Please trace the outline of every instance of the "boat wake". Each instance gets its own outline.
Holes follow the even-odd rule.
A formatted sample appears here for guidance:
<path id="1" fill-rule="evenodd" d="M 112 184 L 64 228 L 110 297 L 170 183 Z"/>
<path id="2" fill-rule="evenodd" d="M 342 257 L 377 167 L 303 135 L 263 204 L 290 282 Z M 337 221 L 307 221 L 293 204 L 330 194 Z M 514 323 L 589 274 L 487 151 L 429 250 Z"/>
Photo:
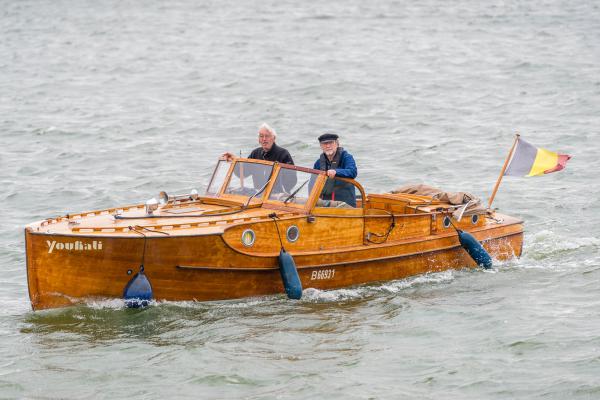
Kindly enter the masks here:
<path id="1" fill-rule="evenodd" d="M 322 290 L 310 288 L 304 290 L 302 301 L 313 302 L 334 302 L 355 299 L 359 299 L 382 293 L 395 294 L 411 288 L 423 285 L 440 284 L 448 283 L 454 280 L 457 271 L 453 270 L 449 270 L 441 272 L 424 274 L 405 279 L 387 282 L 379 284 L 361 286 L 353 288 L 348 288 L 333 290 Z"/>
<path id="2" fill-rule="evenodd" d="M 330 290 L 323 290 L 312 288 L 304 289 L 300 303 L 327 303 L 361 299 L 378 294 L 396 294 L 408 289 L 424 285 L 441 284 L 452 282 L 459 271 L 449 270 L 441 272 L 430 273 L 399 280 L 355 287 Z M 206 302 L 184 301 L 150 301 L 149 306 L 156 307 L 197 308 L 208 309 L 243 309 L 289 300 L 283 300 L 283 294 L 242 299 Z M 124 299 L 89 299 L 84 304 L 91 309 L 98 310 L 119 310 L 127 308 Z"/>
<path id="3" fill-rule="evenodd" d="M 543 230 L 532 235 L 525 248 L 524 253 L 526 259 L 540 260 L 553 259 L 563 256 L 569 255 L 569 258 L 572 253 L 582 251 L 588 252 L 597 249 L 600 245 L 600 238 L 592 237 L 571 238 L 556 234 L 550 230 Z"/>

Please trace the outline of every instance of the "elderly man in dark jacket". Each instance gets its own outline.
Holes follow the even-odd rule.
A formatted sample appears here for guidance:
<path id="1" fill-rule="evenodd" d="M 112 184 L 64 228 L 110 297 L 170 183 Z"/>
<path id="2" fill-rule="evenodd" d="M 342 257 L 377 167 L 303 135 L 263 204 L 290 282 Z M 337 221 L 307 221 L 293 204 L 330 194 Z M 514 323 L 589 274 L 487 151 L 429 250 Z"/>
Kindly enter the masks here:
<path id="1" fill-rule="evenodd" d="M 289 151 L 284 148 L 279 146 L 275 143 L 277 136 L 276 131 L 266 123 L 264 123 L 259 127 L 258 134 L 258 142 L 261 147 L 256 148 L 249 154 L 248 158 L 284 163 L 294 165 L 294 163 Z M 234 154 L 227 152 L 221 155 L 223 158 L 229 161 L 235 158 Z"/>
<path id="2" fill-rule="evenodd" d="M 324 200 L 342 201 L 356 208 L 356 199 L 355 186 L 349 183 L 332 178 L 337 177 L 354 179 L 357 175 L 357 169 L 355 161 L 351 154 L 339 146 L 339 135 L 332 133 L 326 133 L 318 137 L 323 152 L 318 160 L 314 163 L 314 169 L 325 171 L 329 178 L 320 196 Z"/>
<path id="3" fill-rule="evenodd" d="M 279 146 L 275 143 L 277 136 L 276 131 L 265 122 L 259 127 L 258 134 L 258 142 L 261 146 L 254 149 L 247 158 L 276 162 L 294 165 L 293 160 L 288 150 Z M 266 170 L 263 168 L 258 168 L 255 166 L 247 165 L 245 173 L 253 177 L 253 184 L 255 189 L 262 188 L 269 178 L 269 175 L 265 174 Z M 293 189 L 297 182 L 297 178 L 295 173 L 291 174 L 286 174 L 286 179 L 278 183 L 273 190 L 277 192 L 289 192 Z M 229 152 L 221 154 L 221 158 L 230 161 L 235 160 L 235 155 Z M 237 176 L 238 172 L 234 171 Z"/>

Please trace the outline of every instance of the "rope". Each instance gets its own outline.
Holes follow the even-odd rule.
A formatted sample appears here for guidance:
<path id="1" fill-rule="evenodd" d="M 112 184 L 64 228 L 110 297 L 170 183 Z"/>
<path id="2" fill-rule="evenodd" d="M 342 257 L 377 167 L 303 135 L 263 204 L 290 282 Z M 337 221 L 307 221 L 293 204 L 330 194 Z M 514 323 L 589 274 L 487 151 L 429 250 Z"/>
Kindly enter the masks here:
<path id="1" fill-rule="evenodd" d="M 140 230 L 145 230 L 151 232 L 163 234 L 169 236 L 169 234 L 165 232 L 154 230 L 144 227 L 138 225 L 134 226 L 130 226 L 128 227 L 130 230 L 143 236 L 144 240 L 142 256 L 141 261 L 141 269 L 143 272 L 145 260 L 145 256 L 147 244 L 147 235 L 143 232 Z"/>
<path id="2" fill-rule="evenodd" d="M 382 210 L 388 213 L 391 217 L 392 221 L 386 233 L 382 235 L 376 233 L 370 232 L 368 233 L 366 237 L 366 241 L 373 244 L 380 244 L 384 243 L 388 240 L 389 236 L 396 225 L 395 214 L 394 216 L 393 212 L 389 212 L 386 210 Z M 371 235 L 372 235 L 378 238 L 383 238 L 383 240 L 379 241 L 373 241 L 370 239 Z"/>
<path id="3" fill-rule="evenodd" d="M 278 236 L 281 246 L 281 247 L 285 252 L 285 250 L 282 239 L 281 240 L 281 235 L 278 227 L 277 220 L 279 218 L 276 213 L 272 213 L 267 216 L 271 218 L 272 218 L 275 224 L 277 231 Z"/>

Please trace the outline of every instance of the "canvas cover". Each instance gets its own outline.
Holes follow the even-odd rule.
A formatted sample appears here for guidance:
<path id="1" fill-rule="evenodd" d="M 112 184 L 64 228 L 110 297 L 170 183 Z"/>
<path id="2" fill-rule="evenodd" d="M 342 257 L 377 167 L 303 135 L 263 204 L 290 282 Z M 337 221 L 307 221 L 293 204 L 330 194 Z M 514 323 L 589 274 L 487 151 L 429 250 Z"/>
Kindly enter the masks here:
<path id="1" fill-rule="evenodd" d="M 465 210 L 463 214 L 465 216 L 476 214 L 481 214 L 486 212 L 485 207 L 481 204 L 481 200 L 472 194 L 467 192 L 447 192 L 437 188 L 423 184 L 408 184 L 392 190 L 388 193 L 397 194 L 401 193 L 428 196 L 432 197 L 432 200 L 436 200 L 458 206 L 466 204 L 470 201 L 472 201 Z M 462 209 L 463 208 L 458 207 L 458 208 L 453 214 L 456 218 Z"/>

